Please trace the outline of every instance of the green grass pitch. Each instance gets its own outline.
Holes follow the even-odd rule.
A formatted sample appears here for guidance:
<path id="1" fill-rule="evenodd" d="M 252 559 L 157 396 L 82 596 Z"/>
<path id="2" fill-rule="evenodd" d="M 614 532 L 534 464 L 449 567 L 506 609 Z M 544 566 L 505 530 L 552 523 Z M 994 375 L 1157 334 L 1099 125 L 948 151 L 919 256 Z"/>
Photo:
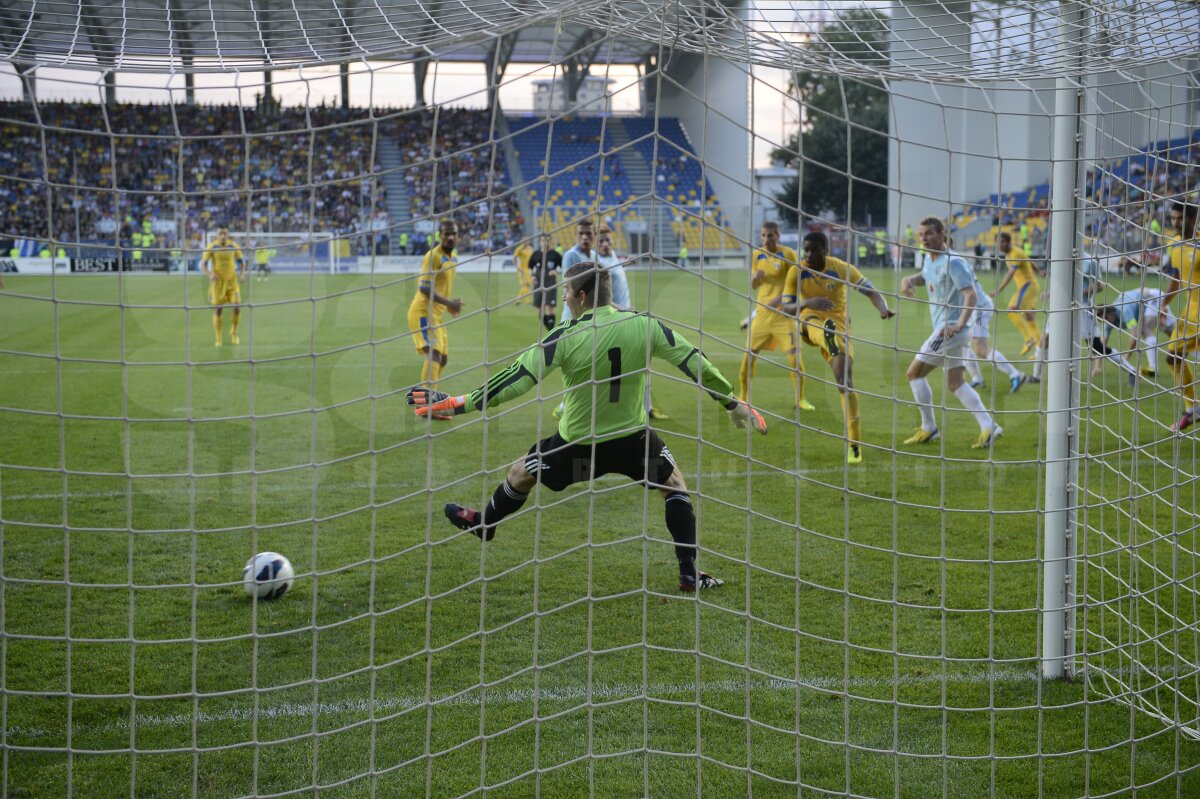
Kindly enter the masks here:
<path id="1" fill-rule="evenodd" d="M 435 427 L 408 412 L 402 394 L 420 375 L 405 323 L 412 276 L 279 276 L 244 288 L 255 306 L 243 317 L 241 346 L 215 349 L 200 276 L 7 277 L 0 299 L 1 749 L 5 796 L 561 797 L 1032 796 L 1200 796 L 1200 743 L 1084 683 L 1038 680 L 1040 509 L 1045 489 L 1039 386 L 1015 393 L 988 367 L 985 397 L 1006 430 L 992 454 L 969 449 L 977 428 L 952 397 L 942 422 L 943 442 L 916 449 L 899 444 L 918 422 L 902 372 L 930 326 L 921 304 L 903 300 L 898 319 L 882 323 L 862 297 L 851 297 L 867 459 L 846 466 L 838 396 L 815 350 L 806 352 L 812 413 L 792 411 L 790 379 L 778 352 L 760 364 L 753 394 L 771 424 L 766 438 L 735 430 L 721 410 L 664 363 L 653 378 L 654 399 L 671 417 L 659 426 L 697 498 L 702 566 L 728 582 L 699 598 L 680 596 L 660 496 L 612 477 L 559 494 L 539 492 L 486 548 L 442 519 L 443 502 L 480 503 L 533 440 L 550 434 L 557 375 L 518 403 Z M 1075 582 L 1093 601 L 1079 617 L 1079 647 L 1166 715 L 1195 720 L 1196 657 L 1195 445 L 1165 432 L 1179 408 L 1166 373 L 1132 391 L 1112 366 L 1082 387 L 1079 550 L 1090 553 Z M 704 351 L 737 384 L 744 272 L 634 273 L 633 295 Z M 462 394 L 505 365 L 540 332 L 531 308 L 513 306 L 514 276 L 460 275 L 467 313 L 453 325 L 444 389 Z M 240 586 L 242 564 L 263 549 L 286 553 L 300 576 L 283 600 L 253 605 Z M 1016 329 L 997 318 L 999 348 L 1017 357 Z M 875 272 L 873 282 L 894 293 L 894 275 Z"/>

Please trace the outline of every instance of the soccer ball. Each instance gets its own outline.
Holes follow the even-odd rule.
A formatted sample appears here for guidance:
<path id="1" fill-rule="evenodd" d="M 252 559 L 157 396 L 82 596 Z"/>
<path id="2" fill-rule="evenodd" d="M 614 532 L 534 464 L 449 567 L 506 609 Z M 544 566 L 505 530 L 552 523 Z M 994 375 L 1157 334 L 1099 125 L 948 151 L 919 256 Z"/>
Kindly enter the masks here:
<path id="1" fill-rule="evenodd" d="M 249 595 L 264 600 L 276 599 L 286 593 L 293 583 L 295 572 L 289 560 L 283 555 L 273 552 L 264 552 L 256 555 L 248 561 L 243 570 L 243 585 Z"/>

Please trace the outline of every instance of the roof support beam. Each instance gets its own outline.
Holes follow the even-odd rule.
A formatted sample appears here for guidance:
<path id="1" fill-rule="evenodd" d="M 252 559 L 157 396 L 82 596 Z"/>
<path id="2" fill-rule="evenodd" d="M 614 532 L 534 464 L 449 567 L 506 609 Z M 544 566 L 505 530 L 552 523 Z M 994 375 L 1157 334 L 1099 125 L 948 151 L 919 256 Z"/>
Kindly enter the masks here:
<path id="1" fill-rule="evenodd" d="M 427 107 L 424 89 L 428 71 L 429 62 L 426 58 L 422 58 L 414 62 L 415 104 L 418 107 Z"/>
<path id="2" fill-rule="evenodd" d="M 103 75 L 105 104 L 112 105 L 116 103 L 116 84 L 115 73 L 116 57 L 103 23 L 100 19 L 91 0 L 83 0 L 79 7 L 84 31 L 89 41 L 93 55 Z"/>
<path id="3" fill-rule="evenodd" d="M 574 105 L 577 101 L 579 89 L 590 72 L 590 67 L 596 54 L 603 42 L 600 33 L 594 29 L 588 28 L 572 44 L 570 53 L 563 62 L 564 78 L 566 93 L 566 102 L 570 105 Z"/>
<path id="4" fill-rule="evenodd" d="M 425 95 L 425 84 L 428 73 L 429 62 L 436 57 L 432 50 L 425 49 L 429 57 L 423 57 L 414 62 L 414 74 L 416 107 L 423 107 L 427 106 Z M 425 19 L 419 26 L 420 34 L 419 39 L 423 40 L 432 35 L 435 30 L 440 27 L 437 21 L 442 15 L 442 3 L 438 0 L 433 0 L 432 2 L 419 4 L 420 11 L 425 15 Z"/>
<path id="5" fill-rule="evenodd" d="M 195 106 L 195 81 L 192 71 L 194 51 L 194 45 L 192 35 L 192 24 L 181 4 L 180 0 L 169 0 L 168 7 L 168 12 L 170 16 L 171 34 L 175 41 L 169 43 L 173 50 L 177 47 L 184 70 L 185 94 L 185 103 L 189 106 Z"/>
<path id="6" fill-rule="evenodd" d="M 499 37 L 493 44 L 488 53 L 487 62 L 489 73 L 488 77 L 487 100 L 488 110 L 495 110 L 498 106 L 498 89 L 517 43 L 518 33 L 511 33 Z"/>

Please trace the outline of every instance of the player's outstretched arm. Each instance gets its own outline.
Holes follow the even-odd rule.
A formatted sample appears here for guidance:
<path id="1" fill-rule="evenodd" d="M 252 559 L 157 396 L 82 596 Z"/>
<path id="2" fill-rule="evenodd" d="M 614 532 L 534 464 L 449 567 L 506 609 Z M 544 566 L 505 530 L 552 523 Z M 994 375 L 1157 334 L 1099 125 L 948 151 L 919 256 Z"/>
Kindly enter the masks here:
<path id="1" fill-rule="evenodd" d="M 746 403 L 740 401 L 733 396 L 732 386 L 716 366 L 709 361 L 700 351 L 681 336 L 657 320 L 647 317 L 647 323 L 652 343 L 654 356 L 670 362 L 707 392 L 729 412 L 735 426 L 742 429 L 748 421 L 759 433 L 767 433 L 767 425 L 761 414 Z"/>
<path id="2" fill-rule="evenodd" d="M 895 316 L 896 312 L 889 307 L 884 295 L 868 283 L 866 287 L 862 291 L 877 310 L 881 319 L 889 319 Z"/>
<path id="3" fill-rule="evenodd" d="M 417 415 L 424 416 L 433 413 L 452 413 L 456 415 L 499 405 L 524 394 L 534 387 L 542 377 L 557 366 L 555 359 L 557 350 L 555 342 L 562 329 L 557 327 L 540 343 L 526 350 L 512 363 L 470 394 L 455 396 L 421 387 L 412 388 L 406 394 L 407 401 Z"/>

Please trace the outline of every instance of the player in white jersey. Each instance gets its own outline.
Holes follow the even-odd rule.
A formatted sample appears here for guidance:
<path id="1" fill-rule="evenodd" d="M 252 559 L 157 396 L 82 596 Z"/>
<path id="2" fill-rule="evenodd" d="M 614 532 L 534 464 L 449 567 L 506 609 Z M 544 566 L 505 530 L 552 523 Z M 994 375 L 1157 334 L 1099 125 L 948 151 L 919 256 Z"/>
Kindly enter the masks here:
<path id="1" fill-rule="evenodd" d="M 1002 353 L 993 347 L 991 340 L 992 334 L 991 325 L 995 311 L 995 306 L 990 296 L 983 292 L 976 279 L 977 295 L 977 305 L 968 328 L 975 357 L 966 357 L 965 366 L 971 377 L 970 388 L 977 389 L 984 387 L 985 383 L 979 363 L 990 361 L 1009 378 L 1010 393 L 1016 393 L 1027 381 L 1028 377 L 1013 366 L 1010 360 Z M 951 256 L 958 255 L 950 251 Z"/>
<path id="2" fill-rule="evenodd" d="M 1175 328 L 1176 319 L 1169 309 L 1163 305 L 1163 292 L 1154 288 L 1138 288 L 1120 294 L 1114 304 L 1120 316 L 1121 324 L 1131 337 L 1131 350 L 1137 350 L 1141 346 L 1146 359 L 1140 373 L 1148 377 L 1155 377 L 1157 368 L 1157 350 L 1158 342 L 1157 333 L 1160 329 L 1169 337 Z"/>
<path id="3" fill-rule="evenodd" d="M 1080 264 L 1082 279 L 1082 307 L 1079 312 L 1079 337 L 1091 350 L 1093 363 L 1091 373 L 1092 378 L 1099 377 L 1102 359 L 1108 360 L 1127 374 L 1131 386 L 1136 383 L 1137 371 L 1129 361 L 1107 343 L 1110 332 L 1120 326 L 1120 317 L 1116 309 L 1110 306 L 1096 306 L 1095 300 L 1103 288 L 1099 261 L 1094 254 L 1086 254 Z M 1033 372 L 1029 382 L 1040 383 L 1046 362 L 1043 356 L 1048 352 L 1049 334 L 1044 332 L 1038 352 L 1043 354 L 1034 361 Z M 1085 243 L 1085 251 L 1091 249 Z"/>
<path id="4" fill-rule="evenodd" d="M 981 430 L 972 448 L 988 448 L 1004 432 L 986 408 L 977 392 L 964 381 L 964 360 L 972 336 L 969 327 L 982 291 L 966 261 L 948 250 L 945 224 L 938 217 L 927 217 L 920 222 L 919 236 L 926 252 L 920 274 L 907 276 L 901 282 L 900 291 L 912 299 L 915 287 L 923 285 L 928 289 L 932 333 L 921 347 L 908 368 L 906 375 L 921 416 L 921 426 L 904 444 L 923 444 L 937 440 L 940 435 L 933 408 L 933 393 L 926 377 L 940 366 L 945 369 L 947 387 L 973 415 Z"/>

